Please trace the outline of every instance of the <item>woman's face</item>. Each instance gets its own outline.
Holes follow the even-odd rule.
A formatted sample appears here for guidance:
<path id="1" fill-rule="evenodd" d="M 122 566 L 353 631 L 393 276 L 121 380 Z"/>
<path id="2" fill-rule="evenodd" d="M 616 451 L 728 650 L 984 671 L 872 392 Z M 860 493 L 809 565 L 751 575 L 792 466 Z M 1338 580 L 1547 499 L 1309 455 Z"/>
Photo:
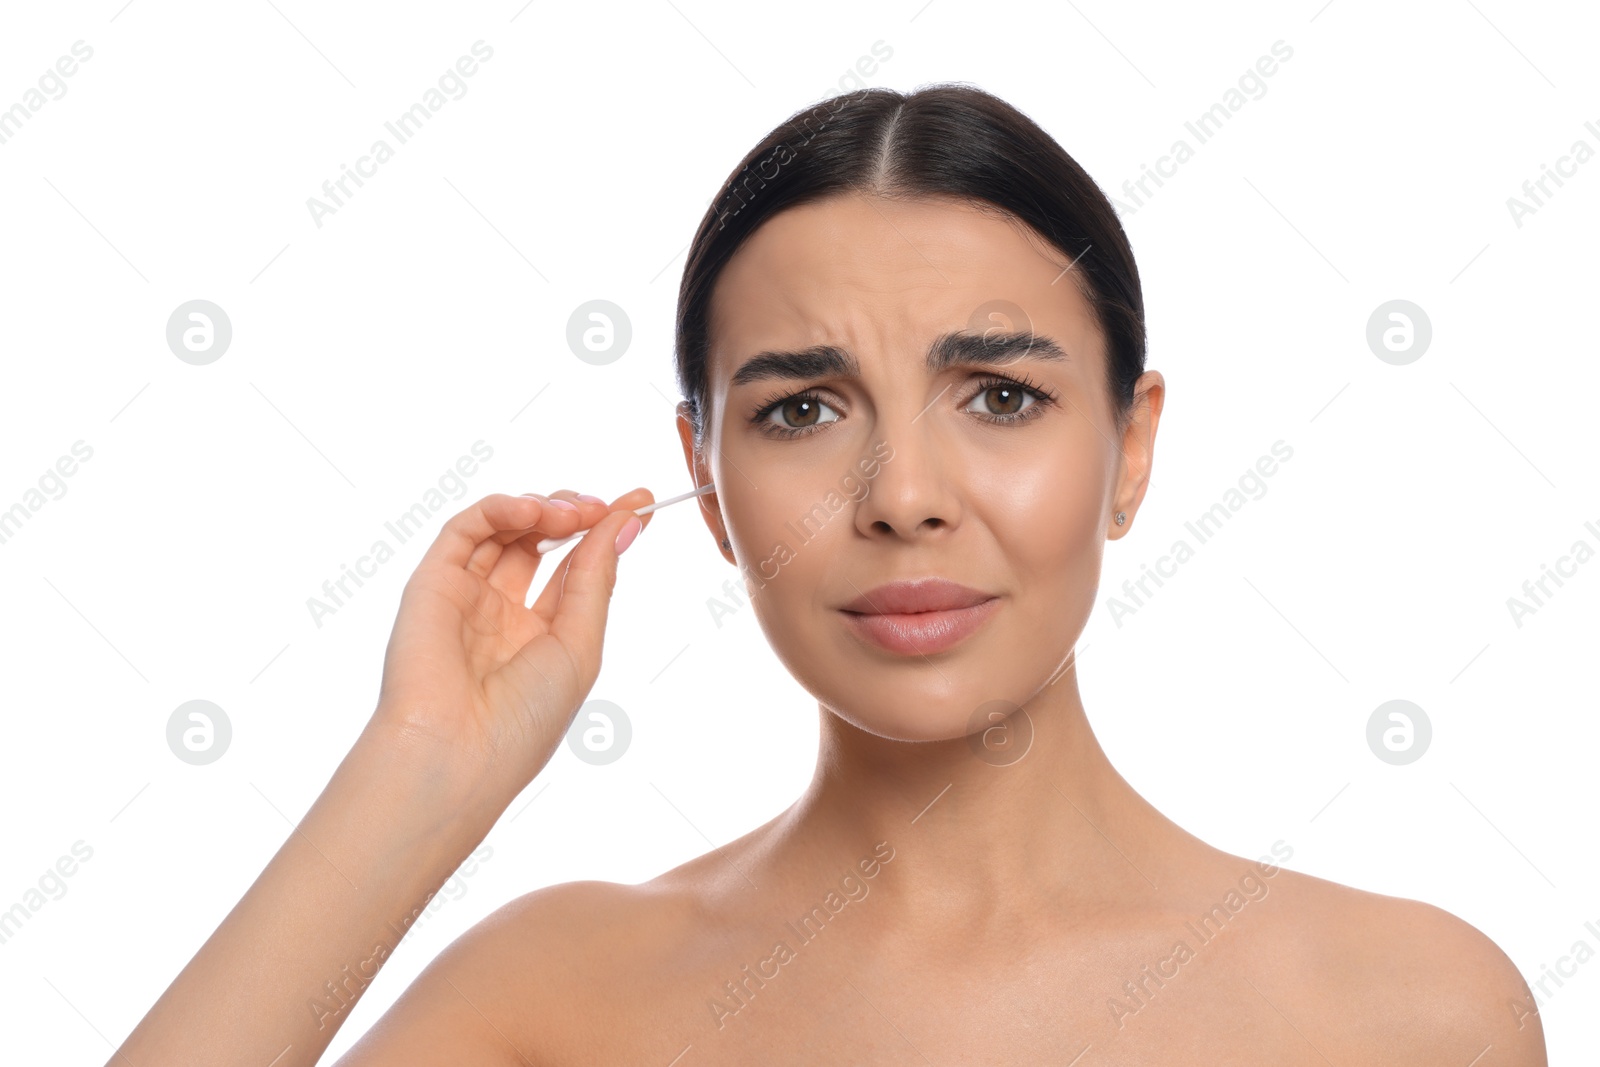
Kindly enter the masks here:
<path id="1" fill-rule="evenodd" d="M 1052 679 L 1073 647 L 1093 607 L 1105 539 L 1127 531 L 1112 519 L 1119 508 L 1132 516 L 1142 495 L 1161 394 L 1159 374 L 1140 379 L 1155 394 L 1123 435 L 1116 431 L 1106 381 L 1106 342 L 1063 257 L 1021 224 L 950 198 L 896 201 L 850 193 L 782 211 L 749 237 L 721 272 L 710 307 L 707 436 L 696 458 L 686 418 L 679 421 L 686 457 L 719 487 L 705 515 L 716 537 L 728 536 L 761 627 L 784 665 L 823 705 L 865 731 L 898 740 L 949 740 L 987 727 L 992 700 L 1024 705 Z M 928 578 L 946 579 L 975 591 L 979 604 L 916 617 L 879 586 Z"/>

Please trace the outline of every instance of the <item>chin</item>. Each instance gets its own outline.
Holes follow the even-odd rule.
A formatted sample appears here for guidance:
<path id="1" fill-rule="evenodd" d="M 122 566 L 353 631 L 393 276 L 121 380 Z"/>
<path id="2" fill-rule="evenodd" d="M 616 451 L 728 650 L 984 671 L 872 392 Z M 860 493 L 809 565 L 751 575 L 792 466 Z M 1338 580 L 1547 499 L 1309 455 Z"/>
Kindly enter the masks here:
<path id="1" fill-rule="evenodd" d="M 1010 633 L 1005 625 L 974 633 L 947 652 L 927 657 L 892 653 L 862 643 L 841 627 L 826 633 L 774 626 L 766 613 L 757 613 L 767 639 L 788 672 L 822 707 L 859 730 L 887 740 L 903 742 L 939 742 L 979 736 L 1039 692 L 1059 666 L 1059 656 L 1043 635 Z M 1023 678 L 1036 672 L 1036 685 L 997 685 L 995 680 Z"/>
<path id="2" fill-rule="evenodd" d="M 958 661 L 940 662 L 943 679 L 924 664 L 925 675 L 914 680 L 908 677 L 881 676 L 872 679 L 873 684 L 854 686 L 842 692 L 836 684 L 809 684 L 805 687 L 825 709 L 861 731 L 887 740 L 910 743 L 943 742 L 975 738 L 1015 711 L 1030 695 L 1024 691 L 997 693 L 990 686 L 996 671 L 993 657 L 974 658 L 962 677 L 963 665 Z M 827 675 L 831 679 L 868 677 L 862 667 L 841 668 Z"/>
<path id="3" fill-rule="evenodd" d="M 832 712 L 862 731 L 887 740 L 910 743 L 958 740 L 967 736 L 969 715 L 942 709 L 930 710 L 927 704 L 913 704 L 891 697 L 888 704 L 880 704 L 867 711 L 858 706 L 844 707 L 823 701 Z"/>

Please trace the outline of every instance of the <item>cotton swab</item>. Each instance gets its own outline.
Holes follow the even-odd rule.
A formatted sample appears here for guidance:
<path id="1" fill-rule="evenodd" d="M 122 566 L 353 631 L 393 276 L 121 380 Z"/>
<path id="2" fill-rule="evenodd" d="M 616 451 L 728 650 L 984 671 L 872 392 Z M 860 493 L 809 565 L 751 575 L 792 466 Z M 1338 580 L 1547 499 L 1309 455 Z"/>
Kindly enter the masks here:
<path id="1" fill-rule="evenodd" d="M 714 484 L 708 484 L 697 489 L 633 510 L 634 515 L 643 515 L 676 503 L 695 497 L 702 496 L 715 490 Z M 589 531 L 583 530 L 563 538 L 546 538 L 537 543 L 535 550 L 542 555 L 555 548 L 581 537 Z"/>

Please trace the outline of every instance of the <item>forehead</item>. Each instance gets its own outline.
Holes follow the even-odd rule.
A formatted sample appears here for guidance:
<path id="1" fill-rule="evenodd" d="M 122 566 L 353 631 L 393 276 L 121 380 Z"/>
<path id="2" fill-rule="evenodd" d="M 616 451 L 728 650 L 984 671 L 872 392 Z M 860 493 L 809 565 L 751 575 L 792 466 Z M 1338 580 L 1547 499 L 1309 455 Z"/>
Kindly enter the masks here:
<path id="1" fill-rule="evenodd" d="M 1090 361 L 1101 346 L 1096 321 L 1071 272 L 1063 272 L 1070 260 L 1029 228 L 994 207 L 949 199 L 892 200 L 851 192 L 786 209 L 765 222 L 738 249 L 720 274 L 710 301 L 708 375 L 720 392 L 742 358 L 766 349 L 827 343 L 849 347 L 865 365 L 892 349 L 920 352 L 937 333 L 970 328 L 979 309 L 1001 300 L 1019 307 L 1033 329 L 1056 339 L 1072 353 Z M 976 330 L 993 325 L 1015 328 L 1017 323 L 979 320 Z"/>

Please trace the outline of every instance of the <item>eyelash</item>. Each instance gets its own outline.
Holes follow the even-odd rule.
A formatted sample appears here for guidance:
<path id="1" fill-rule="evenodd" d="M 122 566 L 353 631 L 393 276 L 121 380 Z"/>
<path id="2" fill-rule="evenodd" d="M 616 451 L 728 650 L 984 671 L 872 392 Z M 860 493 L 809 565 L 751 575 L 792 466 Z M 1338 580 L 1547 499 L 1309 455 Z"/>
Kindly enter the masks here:
<path id="1" fill-rule="evenodd" d="M 1057 400 L 1055 394 L 1025 376 L 1015 378 L 984 376 L 978 382 L 978 388 L 966 401 L 963 406 L 994 388 L 1017 387 L 1035 399 L 1034 403 L 1014 413 L 997 415 L 993 414 L 980 415 L 984 420 L 996 424 L 1008 424 L 1025 422 L 1042 413 Z M 770 414 L 786 403 L 797 400 L 809 400 L 816 403 L 827 403 L 816 390 L 807 390 L 799 393 L 777 394 L 766 399 L 751 420 L 758 430 L 776 438 L 789 439 L 804 436 L 824 428 L 828 423 L 820 423 L 800 428 L 784 427 L 768 421 Z"/>

